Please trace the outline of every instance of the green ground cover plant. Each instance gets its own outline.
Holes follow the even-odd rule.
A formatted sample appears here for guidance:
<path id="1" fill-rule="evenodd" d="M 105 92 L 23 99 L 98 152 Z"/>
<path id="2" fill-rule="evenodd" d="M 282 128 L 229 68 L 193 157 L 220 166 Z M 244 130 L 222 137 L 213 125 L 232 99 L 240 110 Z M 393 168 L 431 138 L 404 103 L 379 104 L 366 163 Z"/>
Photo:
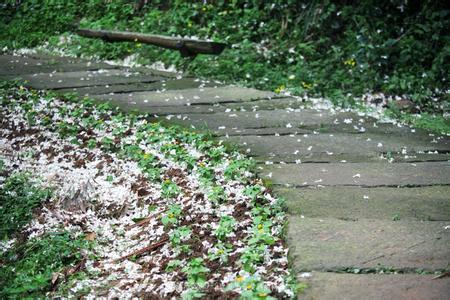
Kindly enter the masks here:
<path id="1" fill-rule="evenodd" d="M 82 250 L 90 247 L 90 243 L 82 236 L 75 237 L 71 234 L 67 232 L 61 231 L 46 234 L 19 244 L 5 252 L 0 254 L 0 296 L 4 299 L 32 299 L 45 298 L 45 294 L 52 289 L 54 276 L 56 274 L 69 266 L 74 266 L 83 259 Z"/>
<path id="2" fill-rule="evenodd" d="M 23 262 L 27 266 L 21 274 L 34 274 L 28 286 L 22 287 L 5 277 L 5 286 L 12 289 L 27 288 L 18 292 L 28 295 L 38 297 L 49 290 L 49 273 L 51 282 L 55 273 L 65 273 L 65 266 L 71 266 L 86 258 L 85 268 L 57 284 L 57 295 L 73 294 L 78 296 L 97 293 L 109 288 L 110 277 L 102 277 L 104 273 L 98 270 L 104 255 L 111 252 L 110 234 L 122 243 L 137 244 L 130 254 L 119 245 L 112 263 L 127 266 L 143 263 L 145 254 L 161 258 L 160 263 L 169 276 L 186 285 L 182 297 L 192 299 L 207 293 L 216 287 L 214 274 L 220 274 L 220 268 L 233 268 L 220 292 L 228 295 L 247 294 L 253 289 L 263 299 L 271 295 L 287 297 L 295 297 L 296 285 L 294 276 L 289 270 L 282 237 L 285 220 L 284 208 L 281 199 L 274 198 L 252 171 L 253 160 L 236 151 L 226 151 L 222 144 L 209 140 L 207 135 L 193 132 L 178 126 L 167 126 L 146 121 L 147 115 L 128 114 L 104 104 L 98 104 L 87 98 L 81 99 L 28 89 L 15 82 L 2 82 L 0 92 L 0 102 L 3 114 L 9 118 L 21 118 L 23 125 L 41 131 L 47 130 L 64 143 L 50 143 L 62 147 L 72 147 L 84 152 L 93 147 L 101 151 L 100 161 L 89 166 L 97 171 L 96 180 L 113 187 L 121 184 L 126 177 L 111 169 L 98 173 L 99 166 L 111 159 L 127 159 L 129 166 L 140 169 L 143 173 L 136 173 L 129 190 L 145 198 L 148 203 L 127 209 L 137 211 L 131 216 L 113 214 L 114 204 L 109 203 L 110 197 L 91 199 L 100 216 L 102 226 L 83 229 L 84 235 L 77 236 L 64 232 L 64 224 L 58 225 L 62 215 L 67 222 L 78 222 L 72 211 L 68 214 L 57 204 L 49 203 L 44 208 L 59 211 L 54 214 L 40 214 L 36 219 L 51 218 L 38 226 L 49 226 L 48 231 L 51 235 L 40 235 L 38 240 L 30 237 L 22 247 L 36 249 L 23 256 L 13 256 L 20 253 L 13 239 L 8 251 L 2 253 L 1 267 L 17 270 Z M 57 248 L 53 251 L 64 256 L 48 258 L 56 261 L 54 265 L 46 262 L 39 247 L 34 245 L 42 240 Z M 256 283 L 250 287 L 233 284 L 250 277 Z M 156 177 L 148 176 L 150 169 L 161 169 L 160 175 Z M 149 241 L 136 241 L 135 236 L 150 234 Z M 90 125 L 105 132 L 96 134 L 86 128 Z M 3 122 L 2 130 L 8 132 L 11 121 Z M 26 116 L 32 111 L 36 122 L 28 122 Z M 103 142 L 105 137 L 117 140 L 113 145 Z M 140 253 L 141 246 L 159 245 Z M 56 111 L 58 118 L 55 122 L 45 122 L 54 115 Z M 192 156 L 192 164 L 187 164 L 183 157 Z M 274 278 L 278 281 L 275 287 L 267 278 Z M 89 246 L 88 241 L 92 241 L 93 249 L 81 251 Z M 58 241 L 67 240 L 69 235 L 74 244 Z M 84 257 L 72 256 L 74 252 L 83 253 Z M 88 132 L 92 133 L 81 139 L 74 139 Z M 266 275 L 260 275 L 256 271 L 266 269 Z M 35 153 L 41 153 L 40 146 L 36 144 Z M 75 283 L 79 287 L 75 291 L 69 290 Z M 86 183 L 81 183 L 82 189 L 90 189 Z M 105 203 L 105 211 L 100 206 L 102 198 Z M 81 207 L 76 216 L 84 216 Z M 61 126 L 72 130 L 58 131 Z M 201 215 L 195 215 L 202 209 L 207 210 Z M 215 156 L 214 160 L 210 162 L 207 156 Z M 120 267 L 115 272 L 128 271 Z M 170 244 L 169 251 L 162 246 Z M 31 150 L 23 148 L 21 154 Z M 198 149 L 203 153 L 197 153 L 191 149 Z M 131 201 L 132 205 L 139 205 L 137 201 Z M 35 267 L 29 260 L 39 263 Z M 141 271 L 149 276 L 154 273 Z M 155 239 L 155 232 L 161 237 Z M 35 158 L 31 154 L 30 163 Z M 53 236 L 59 239 L 53 242 Z M 270 272 L 267 265 L 270 261 Z M 8 143 L 14 140 L 4 140 Z M 276 258 L 272 253 L 278 253 Z"/>
<path id="3" fill-rule="evenodd" d="M 151 64 L 157 60 L 184 70 L 194 75 L 241 83 L 259 88 L 279 91 L 289 90 L 297 94 L 321 95 L 329 98 L 337 105 L 346 106 L 354 104 L 355 98 L 365 93 L 383 92 L 388 95 L 399 95 L 412 101 L 423 111 L 438 113 L 448 111 L 448 92 L 450 41 L 446 28 L 450 27 L 449 11 L 444 1 L 412 1 L 400 0 L 378 1 L 309 1 L 285 0 L 263 1 L 160 1 L 150 1 L 142 7 L 137 6 L 138 1 L 128 0 L 107 1 L 103 0 L 80 1 L 76 0 L 34 0 L 10 1 L 4 3 L 0 15 L 0 47 L 11 49 L 36 46 L 47 42 L 47 48 L 56 47 L 72 54 L 114 59 L 136 54 L 140 63 Z M 70 34 L 78 25 L 85 28 L 124 30 L 170 35 L 193 36 L 225 42 L 231 46 L 220 56 L 201 55 L 193 60 L 183 58 L 176 52 L 137 43 L 106 43 L 100 40 L 87 39 Z"/>
<path id="4" fill-rule="evenodd" d="M 51 190 L 47 188 L 42 188 L 31 178 L 30 174 L 17 172 L 6 178 L 6 179 L 0 187 L 0 226 L 1 234 L 0 239 L 7 239 L 17 232 L 32 219 L 34 209 L 40 206 L 42 202 L 50 198 L 51 194 Z"/>
<path id="5" fill-rule="evenodd" d="M 44 298 L 46 293 L 52 289 L 54 274 L 61 271 L 66 267 L 79 263 L 82 258 L 81 250 L 89 248 L 89 242 L 82 236 L 76 237 L 66 231 L 48 233 L 43 236 L 29 239 L 19 238 L 10 249 L 0 249 L 0 297 L 5 299 L 30 298 Z M 32 178 L 30 174 L 16 171 L 9 175 L 0 186 L 0 220 L 1 240 L 5 241 L 19 234 L 22 228 L 32 220 L 34 214 L 34 210 L 51 197 L 52 193 L 51 189 L 40 187 L 38 180 Z M 2 160 L 0 173 L 4 173 Z"/>

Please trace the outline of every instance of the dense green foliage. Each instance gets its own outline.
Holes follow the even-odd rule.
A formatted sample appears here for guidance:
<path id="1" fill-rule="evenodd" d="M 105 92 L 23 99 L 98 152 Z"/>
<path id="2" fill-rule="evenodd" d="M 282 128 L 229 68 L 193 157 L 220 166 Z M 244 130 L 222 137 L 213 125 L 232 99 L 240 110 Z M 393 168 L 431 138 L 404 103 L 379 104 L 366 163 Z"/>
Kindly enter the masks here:
<path id="1" fill-rule="evenodd" d="M 33 210 L 37 207 L 44 201 L 50 197 L 50 190 L 42 188 L 37 185 L 30 179 L 29 175 L 22 173 L 17 173 L 8 177 L 4 183 L 0 187 L 0 230 L 1 234 L 0 239 L 6 239 L 19 230 L 31 220 L 33 216 Z"/>
<path id="2" fill-rule="evenodd" d="M 80 250 L 88 248 L 88 242 L 84 240 L 82 236 L 75 238 L 65 232 L 51 233 L 24 241 L 19 237 L 12 248 L 6 251 L 0 248 L 0 298 L 4 299 L 29 298 L 42 298 L 52 285 L 51 281 L 54 272 L 59 272 L 65 266 L 78 262 L 81 258 Z M 21 230 L 23 226 L 29 223 L 33 216 L 33 211 L 52 195 L 50 189 L 40 187 L 38 183 L 31 178 L 29 174 L 16 172 L 8 176 L 3 168 L 3 163 L 0 159 L 0 174 L 7 177 L 0 187 L 0 221 L 1 239 L 6 240 Z"/>
<path id="3" fill-rule="evenodd" d="M 89 247 L 89 242 L 85 240 L 82 236 L 75 238 L 65 231 L 58 233 L 52 233 L 29 240 L 12 248 L 4 253 L 0 253 L 0 297 L 3 299 L 20 299 L 27 298 L 31 299 L 44 298 L 45 292 L 49 291 L 52 286 L 52 278 L 55 272 L 60 272 L 64 267 L 78 263 L 82 258 L 81 250 Z"/>
<path id="4" fill-rule="evenodd" d="M 194 74 L 230 81 L 242 82 L 248 85 L 271 90 L 287 88 L 299 94 L 307 93 L 329 96 L 335 103 L 343 105 L 351 104 L 353 97 L 368 92 L 382 92 L 394 95 L 406 95 L 424 110 L 441 112 L 448 109 L 448 84 L 450 64 L 450 39 L 444 28 L 450 28 L 449 11 L 444 1 L 409 1 L 403 0 L 367 1 L 308 1 L 304 0 L 242 1 L 165 1 L 159 0 L 151 1 L 139 10 L 135 9 L 139 1 L 125 0 L 108 1 L 104 0 L 26 0 L 17 5 L 5 6 L 1 17 L 5 20 L 0 27 L 0 45 L 14 48 L 35 46 L 48 40 L 50 46 L 56 46 L 78 55 L 95 55 L 104 58 L 119 58 L 137 52 L 143 63 L 151 63 L 158 60 L 181 67 L 185 67 Z M 91 40 L 75 36 L 63 41 L 57 36 L 74 28 L 78 23 L 83 27 L 99 29 L 116 29 L 173 35 L 194 36 L 227 42 L 232 46 L 218 57 L 203 55 L 189 63 L 177 53 L 151 46 L 129 43 L 108 44 L 98 40 Z"/>

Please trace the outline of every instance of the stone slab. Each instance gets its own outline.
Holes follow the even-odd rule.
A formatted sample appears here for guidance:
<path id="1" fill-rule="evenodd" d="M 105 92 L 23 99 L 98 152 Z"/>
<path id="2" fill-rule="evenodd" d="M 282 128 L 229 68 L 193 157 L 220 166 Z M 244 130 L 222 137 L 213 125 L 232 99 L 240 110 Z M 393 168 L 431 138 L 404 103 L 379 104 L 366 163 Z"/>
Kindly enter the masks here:
<path id="1" fill-rule="evenodd" d="M 2 55 L 0 58 L 0 64 L 2 67 L 0 70 L 0 78 L 7 79 L 11 79 L 23 75 L 30 75 L 41 73 L 63 72 L 95 70 L 102 69 L 116 69 L 120 67 L 114 66 L 103 63 L 99 63 L 77 60 L 68 58 L 64 59 L 59 58 L 44 60 L 40 60 L 28 57 L 7 55 Z"/>
<path id="2" fill-rule="evenodd" d="M 315 156 L 323 156 L 325 153 L 329 161 L 339 161 L 343 159 L 341 154 L 350 154 L 350 160 L 353 153 L 359 162 L 363 157 L 378 158 L 383 155 L 391 157 L 395 153 L 403 153 L 403 157 L 415 156 L 418 153 L 440 151 L 450 152 L 450 140 L 446 137 L 438 140 L 434 137 L 426 135 L 414 133 L 402 134 L 375 134 L 371 133 L 353 134 L 342 133 L 328 134 L 304 134 L 299 133 L 291 135 L 275 136 L 233 136 L 226 139 L 229 142 L 236 143 L 247 149 L 251 149 L 251 154 L 256 157 L 271 156 L 282 159 L 285 157 L 289 158 L 306 159 L 314 160 Z"/>
<path id="3" fill-rule="evenodd" d="M 339 299 L 354 300 L 377 300 L 381 299 L 386 300 L 448 300 L 450 293 L 450 278 L 434 279 L 435 275 L 403 274 L 342 274 L 332 273 L 312 272 L 310 277 L 299 278 L 299 281 L 304 283 L 310 286 L 301 294 L 299 294 L 298 299 L 313 300 L 335 300 Z"/>
<path id="4" fill-rule="evenodd" d="M 305 109 L 306 105 L 302 99 L 298 99 L 293 97 L 285 97 L 277 96 L 277 98 L 256 100 L 251 102 L 229 103 L 223 105 L 227 107 L 226 108 L 231 110 L 231 112 L 252 112 L 272 110 L 278 110 L 282 109 L 286 110 L 288 109 L 292 110 L 297 109 Z"/>
<path id="5" fill-rule="evenodd" d="M 279 127 L 279 123 L 269 124 L 271 123 L 266 123 L 262 126 L 253 128 L 243 127 L 236 127 L 234 124 L 224 128 L 212 128 L 212 131 L 218 136 L 260 135 L 281 136 L 285 136 L 303 134 L 334 134 L 338 133 L 357 134 L 367 134 L 388 135 L 392 134 L 397 135 L 405 135 L 414 138 L 418 135 L 432 136 L 440 139 L 444 137 L 443 135 L 433 134 L 429 133 L 428 131 L 416 128 L 411 128 L 405 125 L 403 126 L 399 126 L 388 123 L 380 123 L 375 127 L 367 127 L 363 133 L 357 127 L 353 127 L 346 124 L 341 124 L 330 126 L 324 123 L 310 124 L 308 126 L 292 127 Z M 223 110 L 216 109 L 215 112 L 222 112 Z M 228 107 L 229 103 L 223 106 Z M 232 112 L 228 114 L 234 114 Z"/>
<path id="6" fill-rule="evenodd" d="M 288 112 L 284 109 L 277 109 L 275 110 L 251 111 L 240 112 L 219 113 L 212 115 L 189 115 L 185 122 L 201 128 L 208 128 L 213 131 L 217 130 L 236 129 L 236 130 L 250 128 L 266 128 L 270 127 L 281 128 L 302 128 L 302 126 L 309 126 L 311 125 L 318 126 L 323 123 L 332 124 L 337 116 L 329 112 L 308 109 L 292 112 Z M 355 114 L 347 113 L 339 116 L 343 118 L 347 116 L 353 116 Z"/>
<path id="7" fill-rule="evenodd" d="M 248 129 L 265 129 L 268 135 L 270 133 L 284 135 L 292 134 L 299 131 L 307 130 L 311 133 L 322 133 L 326 134 L 343 133 L 356 133 L 393 134 L 404 135 L 405 137 L 413 137 L 417 134 L 422 135 L 429 135 L 426 131 L 418 129 L 412 129 L 406 126 L 394 125 L 390 123 L 382 123 L 375 119 L 367 116 L 363 117 L 353 112 L 338 112 L 306 108 L 294 109 L 289 107 L 289 103 L 296 103 L 291 101 L 287 103 L 280 103 L 280 108 L 275 108 L 276 104 L 273 105 L 271 109 L 266 109 L 269 101 L 277 104 L 278 99 L 272 99 L 258 105 L 265 110 L 260 110 L 250 107 L 255 103 L 264 101 L 244 102 L 247 108 L 239 109 L 240 103 L 233 106 L 225 104 L 230 108 L 228 112 L 218 112 L 217 114 L 204 116 L 196 114 L 192 115 L 188 114 L 184 124 L 191 124 L 197 127 L 198 129 L 207 128 L 218 135 L 239 135 L 239 132 Z M 295 106 L 302 106 L 303 102 L 297 102 Z"/>
<path id="8" fill-rule="evenodd" d="M 347 186 L 409 186 L 432 185 L 450 185 L 450 162 L 428 162 L 406 163 L 377 163 L 318 163 L 263 165 L 260 166 L 261 170 L 260 175 L 264 178 L 270 177 L 275 184 L 279 184 L 297 186 L 336 186 L 340 185 Z"/>
<path id="9" fill-rule="evenodd" d="M 150 107 L 161 106 L 189 106 L 193 104 L 215 104 L 231 102 L 249 101 L 271 97 L 275 97 L 275 94 L 271 92 L 265 92 L 254 89 L 230 86 L 225 87 L 209 88 L 198 88 L 178 90 L 170 90 L 162 92 L 138 92 L 126 94 L 116 94 L 98 95 L 94 98 L 105 100 L 115 100 L 126 101 L 136 103 L 139 108 L 143 110 L 150 109 Z"/>
<path id="10" fill-rule="evenodd" d="M 147 83 L 143 83 L 121 84 L 106 86 L 96 86 L 76 88 L 64 89 L 59 90 L 62 92 L 75 92 L 79 94 L 84 96 L 105 94 L 114 93 L 129 93 L 139 91 L 153 91 L 178 90 L 191 88 L 210 87 L 216 87 L 221 85 L 213 81 L 207 81 L 199 80 L 191 78 L 180 78 L 182 79 L 162 80 L 157 82 Z"/>
<path id="11" fill-rule="evenodd" d="M 300 160 L 303 163 L 321 163 L 346 162 L 358 163 L 359 162 L 387 162 L 386 154 L 367 153 L 337 154 L 330 155 L 326 153 L 311 153 L 311 154 L 302 156 Z M 410 153 L 406 156 L 399 153 L 390 155 L 393 159 L 392 162 L 399 163 L 410 162 L 408 163 L 425 162 L 441 162 L 450 160 L 450 154 L 430 152 L 431 153 Z M 279 156 L 274 155 L 266 156 L 255 156 L 251 153 L 247 153 L 254 158 L 258 162 L 263 164 L 267 162 L 284 164 L 285 163 L 293 164 L 298 162 L 299 156 L 295 154 Z"/>
<path id="12" fill-rule="evenodd" d="M 137 103 L 133 101 L 122 101 L 119 99 L 109 100 L 103 99 L 99 99 L 94 95 L 90 97 L 92 97 L 95 101 L 100 102 L 106 102 L 118 107 L 123 110 L 129 112 L 137 111 L 150 114 L 153 116 L 151 120 L 161 122 L 166 124 L 168 122 L 173 125 L 175 123 L 180 123 L 185 116 L 186 112 L 193 113 L 206 114 L 210 113 L 211 115 L 216 107 L 205 105 L 179 106 L 154 106 L 146 105 L 144 108 L 142 104 Z M 154 115 L 159 117 L 155 120 Z M 183 126 L 188 126 L 188 124 L 183 124 Z"/>
<path id="13" fill-rule="evenodd" d="M 93 86 L 103 85 L 124 84 L 142 82 L 152 82 L 160 80 L 161 78 L 144 75 L 137 73 L 132 73 L 125 70 L 118 70 L 114 69 L 110 70 L 102 69 L 95 71 L 60 72 L 47 74 L 48 73 L 43 73 L 31 75 L 22 75 L 21 77 L 28 82 L 28 85 L 37 89 L 64 89 L 76 87 Z"/>
<path id="14" fill-rule="evenodd" d="M 294 265 L 295 271 L 332 271 L 350 268 L 362 269 L 382 267 L 403 270 L 423 269 L 431 271 L 445 269 L 450 261 L 450 235 L 449 222 L 435 221 L 395 221 L 362 219 L 358 221 L 346 221 L 329 218 L 303 218 L 297 215 L 289 215 L 289 219 L 287 239 Z"/>
<path id="15" fill-rule="evenodd" d="M 287 200 L 287 206 L 289 213 L 302 215 L 313 218 L 335 218 L 344 220 L 375 219 L 395 220 L 393 219 L 408 220 L 439 221 L 450 221 L 450 186 L 436 186 L 405 188 L 379 187 L 375 188 L 345 187 L 341 186 L 337 187 L 280 188 L 275 189 L 276 194 L 281 196 Z"/>

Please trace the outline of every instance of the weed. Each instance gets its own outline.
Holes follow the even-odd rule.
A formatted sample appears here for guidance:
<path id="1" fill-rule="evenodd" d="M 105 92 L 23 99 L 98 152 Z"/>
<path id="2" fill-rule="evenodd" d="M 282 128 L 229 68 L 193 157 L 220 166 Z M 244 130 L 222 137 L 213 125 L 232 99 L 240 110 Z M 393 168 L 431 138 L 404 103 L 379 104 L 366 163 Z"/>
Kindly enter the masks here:
<path id="1" fill-rule="evenodd" d="M 201 258 L 193 258 L 192 260 L 188 262 L 187 266 L 182 269 L 182 273 L 183 272 L 187 275 L 188 281 L 188 282 L 191 286 L 195 286 L 204 287 L 206 283 L 207 274 L 210 270 L 204 266 L 203 263 L 203 259 Z"/>
<path id="2" fill-rule="evenodd" d="M 218 259 L 222 264 L 226 264 L 228 261 L 228 257 L 231 251 L 231 249 L 224 244 L 220 242 L 211 249 L 209 250 L 209 254 L 208 256 L 210 260 L 214 260 Z"/>
<path id="3" fill-rule="evenodd" d="M 1 254 L 2 265 L 0 267 L 0 296 L 7 298 L 24 298 L 22 297 L 39 298 L 44 297 L 45 293 L 51 288 L 52 277 L 55 272 L 59 272 L 66 266 L 73 265 L 79 262 L 82 258 L 81 251 L 89 248 L 89 242 L 85 240 L 83 236 L 74 237 L 67 232 L 60 232 L 58 233 L 50 233 L 40 237 L 32 239 L 11 249 L 5 253 Z"/>
<path id="4" fill-rule="evenodd" d="M 176 269 L 182 265 L 182 262 L 179 260 L 176 259 L 174 260 L 169 261 L 167 265 L 166 266 L 165 270 L 168 272 L 174 271 Z"/>
<path id="5" fill-rule="evenodd" d="M 177 184 L 168 179 L 164 181 L 161 186 L 162 196 L 163 198 L 168 199 L 176 197 L 181 191 Z"/>
<path id="6" fill-rule="evenodd" d="M 235 281 L 229 284 L 226 289 L 229 290 L 239 289 L 241 294 L 240 295 L 242 299 L 276 299 L 270 296 L 269 296 L 271 292 L 269 288 L 265 286 L 263 282 L 257 278 L 253 277 L 249 277 L 245 278 L 241 276 L 238 276 Z"/>
<path id="7" fill-rule="evenodd" d="M 236 223 L 235 219 L 231 216 L 224 216 L 220 219 L 218 228 L 214 231 L 215 236 L 220 240 L 223 241 L 233 232 L 234 227 Z"/>
<path id="8" fill-rule="evenodd" d="M 169 239 L 172 245 L 172 246 L 176 247 L 181 245 L 181 242 L 184 242 L 190 238 L 192 232 L 190 228 L 186 226 L 182 226 L 178 228 L 173 230 L 169 235 Z"/>
<path id="9" fill-rule="evenodd" d="M 189 300 L 194 299 L 201 298 L 206 295 L 205 294 L 194 288 L 189 288 L 189 289 L 183 292 L 182 295 L 181 294 L 183 300 Z"/>
<path id="10" fill-rule="evenodd" d="M 177 222 L 178 218 L 181 214 L 182 210 L 180 205 L 176 204 L 172 204 L 174 205 L 169 206 L 167 213 L 161 218 L 161 222 L 162 222 L 164 226 L 166 226 L 170 224 L 174 224 Z"/>
<path id="11" fill-rule="evenodd" d="M 13 234 L 18 231 L 32 219 L 34 209 L 38 207 L 44 201 L 50 198 L 51 194 L 50 189 L 40 187 L 31 179 L 29 174 L 23 173 L 15 173 L 6 179 L 4 183 L 0 188 L 0 227 L 2 232 L 0 238 L 2 239 L 6 239 Z"/>

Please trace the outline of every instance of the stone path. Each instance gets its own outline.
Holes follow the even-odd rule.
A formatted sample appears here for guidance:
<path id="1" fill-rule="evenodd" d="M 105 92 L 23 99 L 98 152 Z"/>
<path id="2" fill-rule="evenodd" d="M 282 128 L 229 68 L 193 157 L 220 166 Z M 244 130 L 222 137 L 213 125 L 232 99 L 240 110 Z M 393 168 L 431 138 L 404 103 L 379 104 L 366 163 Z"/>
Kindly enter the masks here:
<path id="1" fill-rule="evenodd" d="M 219 139 L 236 144 L 258 161 L 261 176 L 271 181 L 276 192 L 287 199 L 289 222 L 287 236 L 294 268 L 298 273 L 298 279 L 309 287 L 298 297 L 304 299 L 448 299 L 450 295 L 450 281 L 448 277 L 434 279 L 436 271 L 449 270 L 450 254 L 450 137 L 381 123 L 374 119 L 347 112 L 336 113 L 328 110 L 313 109 L 309 104 L 293 98 L 280 96 L 273 93 L 238 87 L 225 86 L 217 82 L 178 77 L 174 74 L 141 68 L 129 68 L 89 62 L 78 59 L 38 56 L 19 57 L 4 55 L 0 57 L 0 79 L 23 78 L 30 87 L 88 95 L 101 101 L 110 101 L 128 111 L 144 111 L 152 113 L 157 120 L 208 130 Z"/>

